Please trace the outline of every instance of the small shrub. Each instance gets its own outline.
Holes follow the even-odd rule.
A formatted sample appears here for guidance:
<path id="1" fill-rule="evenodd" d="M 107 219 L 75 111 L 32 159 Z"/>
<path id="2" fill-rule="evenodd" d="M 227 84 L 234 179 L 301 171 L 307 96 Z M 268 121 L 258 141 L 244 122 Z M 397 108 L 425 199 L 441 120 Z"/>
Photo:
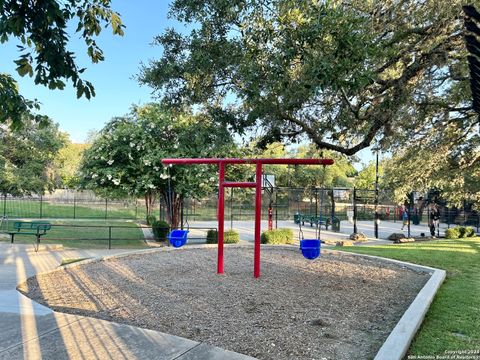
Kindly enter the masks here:
<path id="1" fill-rule="evenodd" d="M 471 237 L 475 236 L 475 232 L 473 228 L 471 227 L 467 227 L 459 226 L 461 227 L 457 227 L 457 228 L 459 232 L 459 236 L 460 238 Z"/>
<path id="2" fill-rule="evenodd" d="M 466 227 L 466 230 L 465 231 L 466 237 L 474 237 L 476 236 L 476 232 L 475 232 L 474 228 L 470 227 Z"/>
<path id="3" fill-rule="evenodd" d="M 156 217 L 153 215 L 148 215 L 146 218 L 147 225 L 152 226 L 152 224 L 156 221 Z"/>
<path id="4" fill-rule="evenodd" d="M 234 230 L 229 230 L 224 232 L 224 243 L 227 244 L 237 243 L 240 241 L 240 237 L 238 232 Z M 218 233 L 217 231 L 212 229 L 213 230 L 208 230 L 206 243 L 209 244 L 217 244 L 218 242 Z"/>
<path id="5" fill-rule="evenodd" d="M 218 243 L 218 239 L 217 234 L 218 234 L 216 230 L 210 229 L 212 230 L 208 230 L 207 234 L 206 243 L 209 244 L 216 244 Z"/>
<path id="6" fill-rule="evenodd" d="M 454 227 L 456 228 L 450 228 L 445 231 L 445 238 L 450 239 L 455 239 L 460 237 L 460 232 L 458 227 Z"/>
<path id="7" fill-rule="evenodd" d="M 275 230 L 270 230 L 266 231 L 261 234 L 261 243 L 264 244 L 292 244 L 293 242 L 293 231 L 290 229 L 273 229 Z"/>
<path id="8" fill-rule="evenodd" d="M 234 230 L 229 230 L 224 232 L 224 243 L 228 244 L 233 243 L 237 243 L 240 241 L 240 237 L 238 232 Z"/>
<path id="9" fill-rule="evenodd" d="M 155 240 L 155 241 L 159 241 L 162 242 L 167 240 L 168 235 L 169 231 L 169 227 L 168 223 L 162 220 L 154 220 L 151 225 Z"/>

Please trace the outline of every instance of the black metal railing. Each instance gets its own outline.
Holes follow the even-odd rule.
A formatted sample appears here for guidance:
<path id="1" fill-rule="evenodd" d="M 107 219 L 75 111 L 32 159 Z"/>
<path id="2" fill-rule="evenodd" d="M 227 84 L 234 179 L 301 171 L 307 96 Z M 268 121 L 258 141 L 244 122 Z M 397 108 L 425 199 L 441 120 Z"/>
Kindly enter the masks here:
<path id="1" fill-rule="evenodd" d="M 75 248 L 90 248 L 107 247 L 111 250 L 114 246 L 121 247 L 146 247 L 148 240 L 154 240 L 165 241 L 168 245 L 168 235 L 174 228 L 169 227 L 164 229 L 166 234 L 165 238 L 155 239 L 153 235 L 153 227 L 145 227 L 113 225 L 98 225 L 64 224 L 50 224 L 50 228 L 40 240 L 41 243 L 56 242 Z M 194 240 L 206 240 L 208 230 L 218 231 L 212 227 L 189 227 L 190 235 L 187 239 Z M 19 232 L 15 237 L 16 242 L 26 241 L 31 242 L 31 238 Z M 4 231 L 15 231 L 12 227 Z"/>

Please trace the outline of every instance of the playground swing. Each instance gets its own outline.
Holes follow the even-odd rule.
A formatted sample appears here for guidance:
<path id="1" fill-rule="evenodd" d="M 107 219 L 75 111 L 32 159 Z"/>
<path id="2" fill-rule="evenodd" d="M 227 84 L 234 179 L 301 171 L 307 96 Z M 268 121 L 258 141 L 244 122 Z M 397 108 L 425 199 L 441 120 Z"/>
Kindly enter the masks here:
<path id="1" fill-rule="evenodd" d="M 187 238 L 189 231 L 188 214 L 187 210 L 186 222 L 187 226 L 187 230 L 181 229 L 172 229 L 168 237 L 169 242 L 174 248 L 178 248 L 183 246 L 187 242 Z M 168 173 L 168 198 L 169 204 L 170 218 L 173 219 L 173 200 L 174 202 L 173 196 L 173 192 L 171 186 L 170 165 L 167 169 Z"/>
<path id="2" fill-rule="evenodd" d="M 304 257 L 309 260 L 313 260 L 320 256 L 321 241 L 320 238 L 321 231 L 320 220 L 319 220 L 322 216 L 322 212 L 324 193 L 323 189 L 322 189 L 319 218 L 316 222 L 315 233 L 315 239 L 304 239 L 302 227 L 302 221 L 299 221 L 299 229 L 300 249 Z M 325 171 L 325 164 L 322 178 L 322 184 L 324 183 Z"/>

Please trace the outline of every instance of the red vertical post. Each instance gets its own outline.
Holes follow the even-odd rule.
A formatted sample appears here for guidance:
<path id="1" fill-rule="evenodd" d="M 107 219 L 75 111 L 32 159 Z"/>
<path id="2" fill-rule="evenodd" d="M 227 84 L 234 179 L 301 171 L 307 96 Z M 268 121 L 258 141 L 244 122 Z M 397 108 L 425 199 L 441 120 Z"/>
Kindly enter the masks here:
<path id="1" fill-rule="evenodd" d="M 256 182 L 255 205 L 255 219 L 254 242 L 254 277 L 256 278 L 260 277 L 260 246 L 261 224 L 261 207 L 262 185 L 262 165 L 260 161 L 256 165 Z"/>
<path id="2" fill-rule="evenodd" d="M 225 163 L 220 161 L 219 166 L 219 188 L 217 213 L 218 225 L 218 249 L 217 274 L 224 274 L 224 190 L 225 168 Z"/>

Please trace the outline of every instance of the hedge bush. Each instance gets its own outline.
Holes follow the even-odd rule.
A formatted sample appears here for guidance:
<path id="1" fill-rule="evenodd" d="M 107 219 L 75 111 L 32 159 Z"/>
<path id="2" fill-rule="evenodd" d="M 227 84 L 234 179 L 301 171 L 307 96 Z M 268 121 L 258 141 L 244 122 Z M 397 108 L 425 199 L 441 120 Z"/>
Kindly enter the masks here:
<path id="1" fill-rule="evenodd" d="M 167 240 L 168 235 L 169 231 L 169 227 L 168 223 L 162 220 L 154 220 L 151 225 L 155 240 L 156 241 L 162 242 Z"/>
<path id="2" fill-rule="evenodd" d="M 460 233 L 458 228 L 457 227 L 455 228 L 450 228 L 445 231 L 445 238 L 450 239 L 455 239 L 460 237 Z"/>
<path id="3" fill-rule="evenodd" d="M 460 238 L 471 237 L 475 236 L 475 232 L 473 228 L 471 227 L 459 227 Z"/>
<path id="4" fill-rule="evenodd" d="M 261 234 L 261 243 L 264 244 L 292 244 L 293 242 L 293 233 L 292 229 L 273 229 L 275 230 L 270 230 L 266 231 Z"/>
<path id="5" fill-rule="evenodd" d="M 148 215 L 146 218 L 147 225 L 151 226 L 156 220 L 156 217 L 153 215 Z"/>
<path id="6" fill-rule="evenodd" d="M 229 230 L 224 232 L 224 243 L 228 243 L 226 244 L 233 243 L 237 243 L 240 241 L 240 237 L 238 232 L 234 230 Z"/>
<path id="7" fill-rule="evenodd" d="M 459 238 L 472 237 L 476 236 L 475 230 L 471 227 L 468 227 L 458 226 L 454 228 L 447 229 L 445 233 L 445 237 L 448 239 L 454 239 Z"/>
<path id="8" fill-rule="evenodd" d="M 466 227 L 466 236 L 469 237 L 474 237 L 476 236 L 476 232 L 475 232 L 474 228 L 470 227 Z"/>
<path id="9" fill-rule="evenodd" d="M 238 232 L 234 230 L 229 230 L 224 232 L 224 243 L 227 244 L 237 243 L 240 241 L 240 237 Z M 206 243 L 209 244 L 217 244 L 218 242 L 218 232 L 215 230 L 209 230 L 207 233 L 207 239 Z"/>
<path id="10" fill-rule="evenodd" d="M 206 243 L 209 244 L 214 244 L 218 243 L 218 239 L 217 236 L 218 232 L 217 231 L 212 229 L 213 230 L 208 230 L 207 234 Z"/>

